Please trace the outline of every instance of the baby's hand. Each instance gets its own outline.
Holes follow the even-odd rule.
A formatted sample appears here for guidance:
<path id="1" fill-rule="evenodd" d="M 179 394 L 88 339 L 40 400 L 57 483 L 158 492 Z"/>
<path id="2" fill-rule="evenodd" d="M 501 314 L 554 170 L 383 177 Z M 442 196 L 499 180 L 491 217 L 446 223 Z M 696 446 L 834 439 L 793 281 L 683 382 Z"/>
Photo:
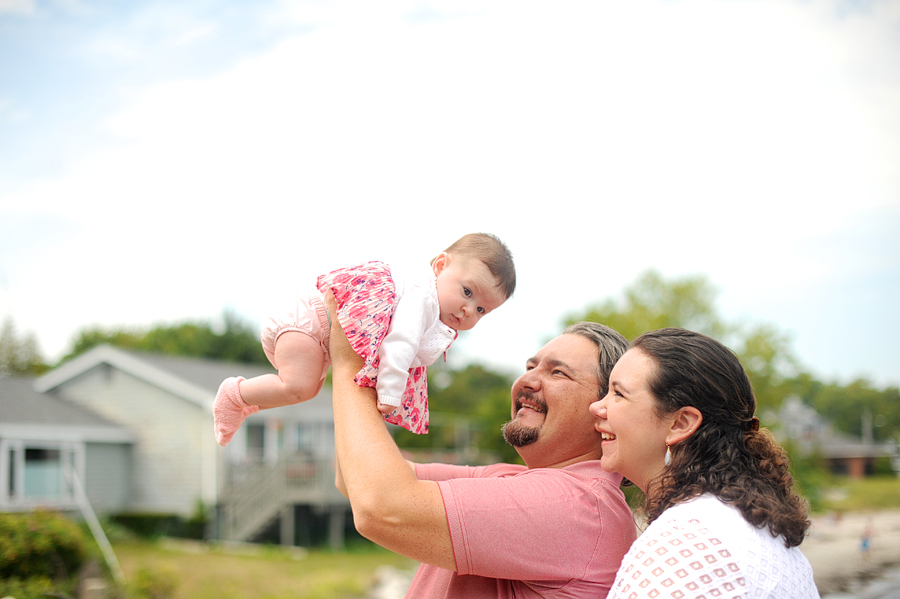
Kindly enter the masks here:
<path id="1" fill-rule="evenodd" d="M 397 407 L 392 405 L 383 403 L 379 401 L 377 404 L 377 408 L 382 414 L 387 415 L 391 414 Z"/>

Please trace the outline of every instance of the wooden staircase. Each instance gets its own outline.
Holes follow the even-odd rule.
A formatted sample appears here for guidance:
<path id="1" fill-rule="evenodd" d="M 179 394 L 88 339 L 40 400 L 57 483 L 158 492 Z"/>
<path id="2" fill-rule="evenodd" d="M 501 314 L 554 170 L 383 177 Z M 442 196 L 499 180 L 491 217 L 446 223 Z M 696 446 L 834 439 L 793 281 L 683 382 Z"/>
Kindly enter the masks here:
<path id="1" fill-rule="evenodd" d="M 314 459 L 295 455 L 280 458 L 274 463 L 259 463 L 232 467 L 231 480 L 222 498 L 222 516 L 220 532 L 223 540 L 246 542 L 252 539 L 282 515 L 286 509 L 298 504 L 325 507 L 340 507 L 345 509 L 350 503 L 334 486 L 335 471 L 332 460 Z"/>

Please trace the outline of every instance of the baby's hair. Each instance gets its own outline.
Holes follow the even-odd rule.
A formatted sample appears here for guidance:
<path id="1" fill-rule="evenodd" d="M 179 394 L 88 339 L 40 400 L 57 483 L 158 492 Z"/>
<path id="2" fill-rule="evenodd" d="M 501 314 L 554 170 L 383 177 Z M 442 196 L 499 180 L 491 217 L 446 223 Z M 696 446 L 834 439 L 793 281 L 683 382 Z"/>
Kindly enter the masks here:
<path id="1" fill-rule="evenodd" d="M 504 243 L 494 235 L 485 233 L 472 233 L 462 237 L 448 247 L 445 252 L 452 255 L 476 258 L 484 263 L 498 282 L 497 286 L 501 288 L 507 299 L 512 296 L 516 285 L 516 273 L 512 254 Z"/>

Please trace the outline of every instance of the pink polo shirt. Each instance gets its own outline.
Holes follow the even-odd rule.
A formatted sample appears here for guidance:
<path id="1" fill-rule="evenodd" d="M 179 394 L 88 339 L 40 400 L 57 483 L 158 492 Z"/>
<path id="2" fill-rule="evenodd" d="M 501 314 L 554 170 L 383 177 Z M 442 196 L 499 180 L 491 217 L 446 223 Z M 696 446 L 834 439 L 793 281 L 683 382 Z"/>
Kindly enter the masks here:
<path id="1" fill-rule="evenodd" d="M 439 481 L 447 516 L 456 564 L 456 572 L 425 564 L 421 565 L 407 593 L 406 598 L 575 598 L 579 597 L 604 598 L 612 585 L 622 558 L 637 536 L 632 514 L 619 487 L 622 476 L 603 472 L 599 461 L 588 461 L 560 469 L 528 469 L 522 466 L 504 464 L 482 467 L 451 466 L 440 464 L 416 465 L 418 479 Z"/>

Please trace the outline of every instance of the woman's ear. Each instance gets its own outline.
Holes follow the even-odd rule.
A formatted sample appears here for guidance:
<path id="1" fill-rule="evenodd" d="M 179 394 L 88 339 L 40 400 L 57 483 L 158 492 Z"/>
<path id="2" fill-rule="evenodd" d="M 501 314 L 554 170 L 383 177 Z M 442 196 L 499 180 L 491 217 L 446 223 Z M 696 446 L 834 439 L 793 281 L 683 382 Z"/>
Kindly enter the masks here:
<path id="1" fill-rule="evenodd" d="M 678 409 L 673 418 L 669 433 L 666 439 L 667 445 L 674 445 L 688 438 L 698 429 L 702 422 L 703 418 L 702 413 L 696 408 L 691 405 Z"/>
<path id="2" fill-rule="evenodd" d="M 450 255 L 446 252 L 442 252 L 439 256 L 434 259 L 432 263 L 432 267 L 435 275 L 439 275 L 449 264 L 450 260 Z"/>

